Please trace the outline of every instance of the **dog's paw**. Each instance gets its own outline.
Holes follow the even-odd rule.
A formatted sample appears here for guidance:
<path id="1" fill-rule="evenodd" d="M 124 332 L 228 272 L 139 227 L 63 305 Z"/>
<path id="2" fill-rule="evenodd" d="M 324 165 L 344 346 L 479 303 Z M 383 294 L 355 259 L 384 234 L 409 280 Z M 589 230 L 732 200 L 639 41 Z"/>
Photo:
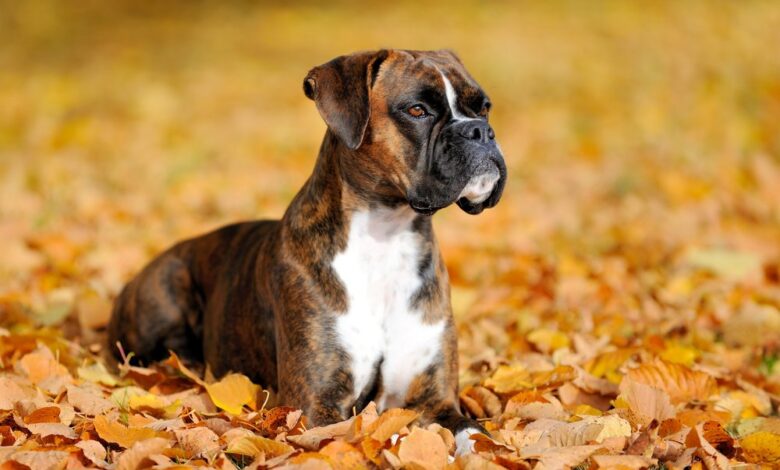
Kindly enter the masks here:
<path id="1" fill-rule="evenodd" d="M 469 438 L 475 434 L 483 434 L 483 431 L 477 428 L 469 427 L 459 431 L 455 436 L 455 440 L 456 448 L 455 455 L 458 456 L 474 452 L 474 447 L 475 441 Z"/>

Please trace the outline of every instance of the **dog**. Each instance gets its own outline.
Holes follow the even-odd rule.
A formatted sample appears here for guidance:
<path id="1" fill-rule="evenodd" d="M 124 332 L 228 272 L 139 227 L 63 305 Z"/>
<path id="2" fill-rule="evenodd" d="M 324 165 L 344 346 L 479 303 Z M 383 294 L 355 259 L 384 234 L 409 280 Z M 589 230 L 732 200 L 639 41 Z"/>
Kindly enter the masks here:
<path id="1" fill-rule="evenodd" d="M 506 180 L 506 166 L 488 119 L 491 101 L 452 51 L 381 50 L 342 56 L 312 69 L 302 82 L 305 95 L 313 101 L 328 127 L 313 172 L 280 219 L 237 223 L 174 245 L 146 266 L 116 298 L 109 327 L 109 345 L 119 343 L 141 361 L 163 360 L 171 349 L 187 361 L 205 362 L 216 377 L 235 370 L 278 392 L 280 402 L 300 408 L 315 426 L 344 420 L 373 400 L 379 408 L 404 407 L 420 411 L 420 424 L 436 422 L 454 432 L 459 451 L 470 447 L 469 435 L 485 431 L 477 422 L 462 415 L 459 409 L 456 331 L 452 318 L 448 274 L 433 234 L 431 215 L 454 203 L 469 214 L 477 214 L 499 202 Z"/>

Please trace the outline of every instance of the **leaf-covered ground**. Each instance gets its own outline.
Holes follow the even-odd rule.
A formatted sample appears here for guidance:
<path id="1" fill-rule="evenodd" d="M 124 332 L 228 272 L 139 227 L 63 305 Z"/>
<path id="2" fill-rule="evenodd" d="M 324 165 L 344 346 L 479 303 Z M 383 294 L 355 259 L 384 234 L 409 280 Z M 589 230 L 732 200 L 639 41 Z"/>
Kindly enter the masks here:
<path id="1" fill-rule="evenodd" d="M 777 2 L 662 2 L 414 3 L 279 7 L 244 3 L 41 1 L 0 3 L 0 239 L 0 460 L 3 468 L 134 468 L 184 466 L 275 468 L 404 468 L 620 469 L 780 467 L 780 123 L 780 8 Z M 417 428 L 411 411 L 366 409 L 345 423 L 312 429 L 297 410 L 274 406 L 273 395 L 239 375 L 206 381 L 172 360 L 149 368 L 122 366 L 114 373 L 103 366 L 101 336 L 113 295 L 151 256 L 174 241 L 236 220 L 278 216 L 310 171 L 324 127 L 299 85 L 308 68 L 343 52 L 382 46 L 455 49 L 494 100 L 493 122 L 510 168 L 510 181 L 500 206 L 475 218 L 450 209 L 436 216 L 436 229 L 453 283 L 453 304 L 459 329 L 462 408 L 493 433 L 476 441 L 477 454 L 453 459 L 452 436 L 443 428 Z"/>

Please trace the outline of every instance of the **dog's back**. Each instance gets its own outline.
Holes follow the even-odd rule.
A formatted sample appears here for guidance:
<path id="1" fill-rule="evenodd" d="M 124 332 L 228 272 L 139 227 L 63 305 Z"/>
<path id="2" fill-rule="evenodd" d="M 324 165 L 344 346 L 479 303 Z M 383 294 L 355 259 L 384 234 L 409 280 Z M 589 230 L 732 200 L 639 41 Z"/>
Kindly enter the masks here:
<path id="1" fill-rule="evenodd" d="M 115 357 L 121 358 L 121 353 L 115 344 L 120 343 L 125 354 L 133 353 L 134 361 L 147 363 L 166 358 L 169 351 L 174 351 L 186 361 L 204 362 L 204 335 L 218 335 L 224 322 L 247 322 L 246 330 L 263 333 L 262 324 L 267 316 L 269 331 L 262 335 L 266 345 L 257 348 L 273 350 L 273 332 L 270 306 L 260 301 L 257 285 L 264 280 L 239 274 L 256 271 L 251 267 L 262 265 L 261 253 L 274 253 L 265 245 L 277 243 L 279 222 L 267 220 L 232 224 L 200 236 L 180 242 L 161 254 L 146 266 L 135 278 L 126 285 L 116 300 L 108 331 L 108 344 Z M 231 351 L 232 345 L 241 343 L 225 338 L 222 345 L 215 346 L 223 349 L 222 355 L 245 361 L 248 351 Z M 227 365 L 229 371 L 244 368 Z M 251 318 L 244 313 L 252 310 Z M 229 294 L 214 296 L 219 292 Z M 206 315 L 207 310 L 215 314 Z"/>

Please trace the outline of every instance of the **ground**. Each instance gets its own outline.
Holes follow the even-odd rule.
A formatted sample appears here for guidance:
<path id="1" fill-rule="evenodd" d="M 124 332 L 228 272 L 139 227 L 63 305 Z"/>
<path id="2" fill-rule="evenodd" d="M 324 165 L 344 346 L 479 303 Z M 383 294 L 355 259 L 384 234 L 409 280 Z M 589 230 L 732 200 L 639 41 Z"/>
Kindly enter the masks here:
<path id="1" fill-rule="evenodd" d="M 184 465 L 327 468 L 399 467 L 524 468 L 747 468 L 780 466 L 780 181 L 780 54 L 780 6 L 775 2 L 515 2 L 379 3 L 279 6 L 242 2 L 39 2 L 0 2 L 0 160 L 0 458 L 4 468 L 138 467 Z M 435 216 L 435 226 L 452 280 L 453 305 L 459 330 L 461 405 L 493 434 L 476 442 L 477 454 L 454 458 L 447 430 L 416 427 L 412 411 L 392 410 L 378 416 L 372 408 L 331 429 L 311 429 L 297 410 L 275 407 L 267 391 L 236 374 L 216 383 L 191 374 L 177 362 L 110 373 L 101 366 L 99 338 L 113 299 L 123 283 L 156 253 L 174 241 L 240 219 L 278 217 L 310 171 L 324 127 L 312 103 L 303 97 L 300 84 L 308 68 L 344 52 L 381 47 L 454 48 L 493 100 L 492 122 L 506 155 L 511 178 L 500 206 L 474 218 L 453 208 Z"/>

